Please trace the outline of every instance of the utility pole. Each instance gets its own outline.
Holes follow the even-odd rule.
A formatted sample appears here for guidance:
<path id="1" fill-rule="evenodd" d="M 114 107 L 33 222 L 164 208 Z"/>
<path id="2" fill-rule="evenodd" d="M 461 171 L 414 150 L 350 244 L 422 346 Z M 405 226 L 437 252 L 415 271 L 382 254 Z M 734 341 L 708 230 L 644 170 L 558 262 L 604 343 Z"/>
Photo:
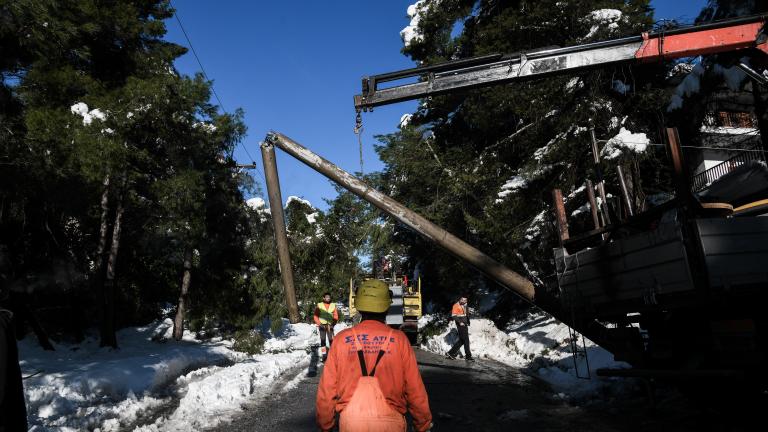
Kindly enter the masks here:
<path id="1" fill-rule="evenodd" d="M 456 256 L 464 260 L 502 285 L 513 291 L 529 302 L 534 302 L 535 289 L 533 283 L 477 249 L 411 210 L 330 162 L 282 134 L 270 132 L 262 145 L 262 152 L 267 144 L 271 149 L 273 145 L 278 147 L 297 159 L 393 217 Z"/>
<path id="2" fill-rule="evenodd" d="M 300 319 L 295 291 L 293 275 L 286 231 L 284 214 L 274 147 L 270 142 L 262 142 L 261 147 L 267 188 L 271 211 L 281 276 L 290 323 L 298 323 Z"/>

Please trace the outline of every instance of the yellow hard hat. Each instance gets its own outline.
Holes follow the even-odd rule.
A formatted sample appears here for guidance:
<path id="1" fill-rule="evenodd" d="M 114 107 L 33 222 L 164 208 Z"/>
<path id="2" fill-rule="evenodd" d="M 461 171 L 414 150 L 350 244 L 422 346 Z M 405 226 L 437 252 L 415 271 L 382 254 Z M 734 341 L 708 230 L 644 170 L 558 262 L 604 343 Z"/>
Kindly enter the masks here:
<path id="1" fill-rule="evenodd" d="M 381 280 L 371 279 L 362 282 L 355 295 L 355 308 L 362 312 L 379 313 L 386 312 L 389 308 L 391 301 L 390 293 L 387 284 Z"/>

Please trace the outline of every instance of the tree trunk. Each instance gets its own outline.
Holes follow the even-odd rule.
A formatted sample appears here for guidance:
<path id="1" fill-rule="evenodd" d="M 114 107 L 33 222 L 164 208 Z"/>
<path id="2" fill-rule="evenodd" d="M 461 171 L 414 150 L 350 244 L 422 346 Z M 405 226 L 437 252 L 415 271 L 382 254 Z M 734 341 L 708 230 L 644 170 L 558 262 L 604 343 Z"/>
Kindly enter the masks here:
<path id="1" fill-rule="evenodd" d="M 106 258 L 105 252 L 107 245 L 109 229 L 109 209 L 110 175 L 108 174 L 104 176 L 103 187 L 100 203 L 101 212 L 100 219 L 100 223 L 99 238 L 93 266 L 92 294 L 97 308 L 99 324 L 101 328 L 106 319 L 105 314 L 105 308 L 107 301 L 105 294 L 104 283 L 104 270 Z"/>
<path id="2" fill-rule="evenodd" d="M 108 205 L 110 177 L 108 173 L 103 180 L 103 190 L 100 204 L 101 210 L 100 227 L 96 258 L 95 269 L 98 278 L 103 269 L 105 258 L 105 251 L 107 242 L 108 230 L 108 213 L 109 209 Z"/>
<path id="3" fill-rule="evenodd" d="M 122 218 L 124 213 L 123 196 L 122 191 L 118 198 L 113 228 L 111 244 L 107 261 L 105 280 L 103 287 L 103 296 L 104 300 L 103 309 L 103 319 L 101 325 L 101 334 L 100 347 L 108 346 L 113 348 L 117 348 L 117 344 L 115 332 L 115 272 L 116 264 L 119 248 Z"/>
<path id="4" fill-rule="evenodd" d="M 191 281 L 192 255 L 192 247 L 186 247 L 184 254 L 184 269 L 180 293 L 176 315 L 174 321 L 173 338 L 178 341 L 182 339 L 183 335 L 183 329 L 185 310 L 188 299 L 189 288 Z"/>

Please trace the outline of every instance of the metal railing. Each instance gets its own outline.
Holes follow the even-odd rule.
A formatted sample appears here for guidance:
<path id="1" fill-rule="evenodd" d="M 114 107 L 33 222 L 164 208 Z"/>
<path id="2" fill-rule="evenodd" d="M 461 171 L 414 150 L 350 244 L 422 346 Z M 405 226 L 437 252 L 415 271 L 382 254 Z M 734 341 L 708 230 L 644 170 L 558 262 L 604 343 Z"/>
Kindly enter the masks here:
<path id="1" fill-rule="evenodd" d="M 725 161 L 694 176 L 691 182 L 693 192 L 697 192 L 705 188 L 724 175 L 729 173 L 738 167 L 751 161 L 765 161 L 764 151 L 758 150 L 752 151 L 744 151 Z"/>

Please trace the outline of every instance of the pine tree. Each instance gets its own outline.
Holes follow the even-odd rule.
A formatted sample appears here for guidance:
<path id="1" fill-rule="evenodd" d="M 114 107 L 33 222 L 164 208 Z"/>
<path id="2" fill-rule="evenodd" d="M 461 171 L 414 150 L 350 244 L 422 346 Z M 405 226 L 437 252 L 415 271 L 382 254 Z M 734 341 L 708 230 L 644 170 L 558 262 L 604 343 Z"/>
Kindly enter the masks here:
<path id="1" fill-rule="evenodd" d="M 533 278 L 551 272 L 551 248 L 556 244 L 550 226 L 550 191 L 556 187 L 571 195 L 568 206 L 571 213 L 586 201 L 582 186 L 591 173 L 590 128 L 594 128 L 598 138 L 611 138 L 623 128 L 646 133 L 652 142 L 660 142 L 667 95 L 662 88 L 666 65 L 644 67 L 617 66 L 569 75 L 439 96 L 423 100 L 411 120 L 396 133 L 382 137 L 378 152 L 386 166 L 381 184 L 395 191 L 394 197 L 518 271 Z M 417 36 L 408 41 L 403 52 L 421 65 L 460 58 L 497 53 L 506 54 L 550 46 L 565 46 L 641 33 L 650 29 L 654 21 L 648 1 L 573 0 L 561 1 L 480 1 L 446 0 L 421 3 L 416 10 L 420 15 Z M 401 227 L 397 242 L 408 245 L 413 267 L 418 261 L 429 279 L 427 295 L 445 305 L 459 292 L 488 284 L 481 276 Z M 664 154 L 653 150 L 641 155 L 627 154 L 608 168 L 609 193 L 619 197 L 614 167 L 617 162 L 629 169 L 636 185 L 637 200 L 642 202 L 641 172 L 646 178 L 663 177 L 660 164 L 653 162 Z M 458 25 L 462 26 L 459 36 L 451 37 Z M 587 225 L 586 219 L 575 223 Z"/>

